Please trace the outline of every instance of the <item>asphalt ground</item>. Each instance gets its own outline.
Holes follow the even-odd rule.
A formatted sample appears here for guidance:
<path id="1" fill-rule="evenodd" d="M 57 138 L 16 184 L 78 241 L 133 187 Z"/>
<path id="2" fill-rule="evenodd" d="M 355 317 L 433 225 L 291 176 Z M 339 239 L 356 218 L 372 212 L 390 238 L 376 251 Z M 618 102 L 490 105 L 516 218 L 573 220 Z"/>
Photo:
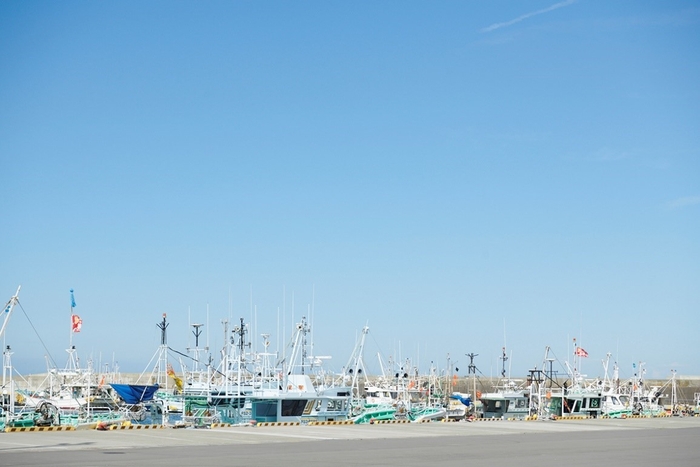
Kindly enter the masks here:
<path id="1" fill-rule="evenodd" d="M 421 466 L 430 465 L 453 466 L 498 466 L 539 467 L 552 465 L 581 466 L 602 465 L 700 467 L 700 417 L 670 417 L 655 419 L 613 419 L 534 421 L 492 421 L 441 423 L 364 425 L 235 427 L 204 429 L 178 429 L 40 432 L 0 433 L 0 466 L 290 466 Z"/>

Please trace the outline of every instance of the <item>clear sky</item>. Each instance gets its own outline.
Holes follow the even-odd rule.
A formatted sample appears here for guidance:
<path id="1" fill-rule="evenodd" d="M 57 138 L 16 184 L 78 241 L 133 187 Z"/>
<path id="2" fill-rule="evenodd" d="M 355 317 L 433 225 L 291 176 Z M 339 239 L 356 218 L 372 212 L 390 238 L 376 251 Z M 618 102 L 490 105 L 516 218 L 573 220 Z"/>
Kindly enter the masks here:
<path id="1" fill-rule="evenodd" d="M 466 375 L 469 352 L 479 353 L 474 363 L 484 375 L 500 374 L 500 350 L 505 344 L 513 376 L 542 365 L 546 345 L 561 362 L 571 358 L 573 338 L 590 353 L 581 370 L 589 376 L 603 375 L 601 361 L 610 352 L 626 378 L 633 374 L 633 363 L 646 362 L 647 376 L 699 375 L 700 281 L 700 7 L 696 1 L 526 1 L 509 1 L 302 1 L 298 2 L 218 1 L 14 1 L 0 2 L 0 159 L 2 176 L 0 254 L 0 294 L 4 302 L 23 286 L 5 337 L 18 373 L 45 372 L 47 355 L 62 369 L 70 336 L 70 289 L 74 289 L 83 331 L 72 336 L 83 365 L 118 362 L 121 371 L 142 372 L 159 345 L 158 321 L 167 312 L 169 344 L 182 351 L 194 344 L 188 323 L 204 323 L 215 361 L 224 338 L 221 320 L 245 318 L 254 334 L 269 333 L 275 351 L 303 314 L 312 321 L 314 354 L 331 356 L 330 370 L 341 371 L 364 324 L 370 327 L 365 358 L 371 366 L 377 356 L 445 369 L 448 360 Z"/>

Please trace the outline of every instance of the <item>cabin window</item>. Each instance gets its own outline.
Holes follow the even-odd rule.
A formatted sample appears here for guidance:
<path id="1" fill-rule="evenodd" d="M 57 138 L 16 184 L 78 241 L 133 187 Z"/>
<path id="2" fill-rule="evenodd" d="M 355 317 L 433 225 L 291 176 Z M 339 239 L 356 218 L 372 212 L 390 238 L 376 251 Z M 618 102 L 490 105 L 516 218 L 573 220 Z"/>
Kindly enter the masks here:
<path id="1" fill-rule="evenodd" d="M 513 402 L 515 402 L 515 408 L 520 409 L 522 409 L 527 408 L 528 404 L 528 400 L 524 399 L 517 399 Z"/>
<path id="2" fill-rule="evenodd" d="M 256 418 L 259 417 L 276 417 L 277 401 L 273 401 L 271 402 L 258 402 L 253 405 L 254 412 L 252 416 Z"/>
<path id="3" fill-rule="evenodd" d="M 301 416 L 303 413 L 306 406 L 306 400 L 283 400 L 282 405 L 281 416 Z"/>
<path id="4" fill-rule="evenodd" d="M 508 406 L 507 401 L 497 400 L 488 400 L 486 401 L 482 401 L 482 403 L 485 403 L 484 410 L 486 412 L 505 412 Z"/>
<path id="5" fill-rule="evenodd" d="M 327 406 L 327 410 L 330 411 L 340 411 L 342 410 L 343 402 L 342 400 L 329 400 Z"/>
<path id="6" fill-rule="evenodd" d="M 554 398 L 554 397 L 550 400 L 549 407 L 550 414 L 555 415 L 562 415 L 562 399 L 558 397 Z M 568 412 L 568 410 L 565 411 Z"/>
<path id="7" fill-rule="evenodd" d="M 564 399 L 564 413 L 575 413 L 580 412 L 581 406 L 581 400 L 568 399 Z"/>

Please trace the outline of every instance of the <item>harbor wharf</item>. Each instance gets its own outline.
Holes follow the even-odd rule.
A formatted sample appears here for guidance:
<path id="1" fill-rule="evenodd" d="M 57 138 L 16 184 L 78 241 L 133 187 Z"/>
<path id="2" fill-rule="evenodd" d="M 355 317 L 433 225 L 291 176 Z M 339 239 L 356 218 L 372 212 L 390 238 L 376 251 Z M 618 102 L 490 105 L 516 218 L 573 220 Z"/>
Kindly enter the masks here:
<path id="1" fill-rule="evenodd" d="M 360 425 L 239 426 L 204 429 L 181 429 L 118 431 L 16 432 L 0 434 L 0 466 L 21 465 L 51 465 L 56 467 L 82 465 L 116 466 L 131 465 L 170 466 L 176 463 L 214 466 L 281 465 L 288 466 L 305 465 L 399 465 L 404 466 L 433 465 L 456 466 L 516 465 L 528 467 L 561 463 L 570 466 L 610 465 L 643 467 L 667 464 L 695 467 L 700 456 L 700 446 L 696 441 L 700 433 L 700 417 L 666 417 L 662 418 L 509 421 Z"/>

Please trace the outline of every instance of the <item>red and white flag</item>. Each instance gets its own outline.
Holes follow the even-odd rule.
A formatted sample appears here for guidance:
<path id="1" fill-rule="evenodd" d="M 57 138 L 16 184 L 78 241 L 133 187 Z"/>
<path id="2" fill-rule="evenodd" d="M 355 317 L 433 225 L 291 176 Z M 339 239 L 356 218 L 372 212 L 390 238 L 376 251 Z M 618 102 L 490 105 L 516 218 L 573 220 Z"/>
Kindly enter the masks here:
<path id="1" fill-rule="evenodd" d="M 71 317 L 71 324 L 72 332 L 80 332 L 82 324 L 82 319 L 76 314 L 72 314 Z"/>
<path id="2" fill-rule="evenodd" d="M 576 356 L 583 357 L 588 357 L 588 352 L 586 351 L 581 347 L 576 347 L 575 354 Z"/>

